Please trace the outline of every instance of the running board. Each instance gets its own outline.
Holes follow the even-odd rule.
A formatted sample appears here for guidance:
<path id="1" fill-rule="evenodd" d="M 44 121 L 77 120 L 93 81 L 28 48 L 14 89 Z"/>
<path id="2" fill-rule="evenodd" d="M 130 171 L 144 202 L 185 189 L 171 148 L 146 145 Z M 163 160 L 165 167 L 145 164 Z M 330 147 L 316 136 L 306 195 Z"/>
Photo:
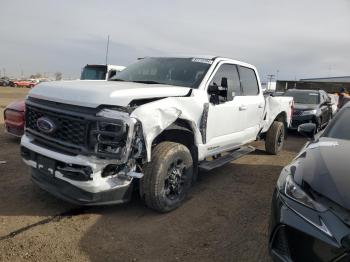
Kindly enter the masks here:
<path id="1" fill-rule="evenodd" d="M 200 169 L 205 171 L 209 171 L 218 167 L 220 167 L 230 162 L 250 153 L 256 150 L 255 149 L 255 148 L 251 146 L 246 146 L 248 147 L 243 147 L 239 149 L 237 149 L 223 156 L 216 159 L 210 160 L 211 161 L 206 160 L 200 163 L 199 166 Z"/>

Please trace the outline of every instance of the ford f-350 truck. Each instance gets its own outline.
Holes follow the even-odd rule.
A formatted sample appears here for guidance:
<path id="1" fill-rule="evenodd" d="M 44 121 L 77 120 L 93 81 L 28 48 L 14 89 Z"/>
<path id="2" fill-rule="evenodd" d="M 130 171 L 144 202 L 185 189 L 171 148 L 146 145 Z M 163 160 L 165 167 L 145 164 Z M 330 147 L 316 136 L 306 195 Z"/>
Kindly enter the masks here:
<path id="1" fill-rule="evenodd" d="M 192 183 L 196 180 L 198 170 L 208 170 L 218 167 L 254 150 L 249 143 L 258 139 L 264 139 L 267 153 L 276 154 L 282 149 L 286 130 L 290 123 L 293 99 L 286 97 L 264 97 L 256 68 L 252 65 L 223 57 L 207 56 L 198 57 L 151 57 L 142 59 L 120 72 L 110 81 L 105 82 L 87 81 L 66 81 L 44 83 L 31 91 L 26 100 L 26 124 L 25 133 L 21 141 L 21 152 L 24 162 L 31 167 L 32 180 L 42 188 L 62 199 L 81 205 L 96 205 L 121 203 L 129 200 L 133 192 L 138 192 L 148 207 L 161 212 L 171 211 L 183 203 Z"/>

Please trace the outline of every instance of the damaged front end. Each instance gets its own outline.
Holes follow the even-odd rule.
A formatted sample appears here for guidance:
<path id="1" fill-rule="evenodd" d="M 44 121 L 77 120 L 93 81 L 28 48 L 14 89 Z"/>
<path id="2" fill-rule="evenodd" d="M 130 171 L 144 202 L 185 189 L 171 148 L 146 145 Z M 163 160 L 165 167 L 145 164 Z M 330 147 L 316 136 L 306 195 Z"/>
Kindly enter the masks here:
<path id="1" fill-rule="evenodd" d="M 116 128 L 114 122 L 110 122 L 106 121 L 101 123 L 95 134 L 96 143 L 95 146 L 95 152 L 109 158 L 112 158 L 114 163 L 107 165 L 102 172 L 102 177 L 112 176 L 116 174 L 120 176 L 142 178 L 141 168 L 139 166 L 145 158 L 146 153 L 145 148 L 145 143 L 143 137 L 142 127 L 141 123 L 134 118 L 130 117 L 129 113 L 108 109 L 103 109 L 96 115 L 105 119 L 111 119 L 123 122 Z"/>
<path id="2" fill-rule="evenodd" d="M 32 167 L 32 178 L 39 186 L 53 194 L 70 202 L 82 205 L 111 204 L 125 202 L 130 199 L 133 185 L 133 179 L 143 177 L 140 166 L 146 158 L 146 152 L 141 123 L 126 112 L 116 109 L 100 108 L 94 112 L 80 108 L 56 103 L 50 107 L 41 101 L 27 100 L 26 127 L 26 133 L 21 140 L 22 152 L 22 157 L 25 163 Z M 41 120 L 47 121 L 41 124 L 53 125 L 53 132 L 48 132 L 40 124 Z"/>

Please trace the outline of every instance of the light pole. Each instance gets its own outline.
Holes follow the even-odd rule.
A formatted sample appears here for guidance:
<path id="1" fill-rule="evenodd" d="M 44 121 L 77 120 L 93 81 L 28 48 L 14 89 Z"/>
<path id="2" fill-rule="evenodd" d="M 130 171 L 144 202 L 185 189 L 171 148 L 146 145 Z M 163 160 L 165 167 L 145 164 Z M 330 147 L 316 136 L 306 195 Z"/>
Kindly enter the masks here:
<path id="1" fill-rule="evenodd" d="M 106 55 L 105 60 L 106 66 L 108 63 L 108 56 L 109 46 L 109 42 L 110 38 L 108 34 L 107 44 L 106 51 Z"/>

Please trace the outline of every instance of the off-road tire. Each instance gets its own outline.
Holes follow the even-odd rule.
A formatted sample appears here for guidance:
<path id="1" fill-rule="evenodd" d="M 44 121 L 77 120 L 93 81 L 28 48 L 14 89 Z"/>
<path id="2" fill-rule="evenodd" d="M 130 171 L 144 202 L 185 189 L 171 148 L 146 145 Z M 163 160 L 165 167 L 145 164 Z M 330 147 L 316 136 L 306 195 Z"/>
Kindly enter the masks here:
<path id="1" fill-rule="evenodd" d="M 140 194 L 148 207 L 159 212 L 165 213 L 173 210 L 180 206 L 184 201 L 191 185 L 193 173 L 193 162 L 191 154 L 188 148 L 182 144 L 171 142 L 160 142 L 152 151 L 152 158 L 151 162 L 145 164 L 144 169 L 144 176 L 140 182 Z M 166 182 L 172 163 L 178 161 L 178 159 L 182 159 L 185 167 L 183 174 L 184 179 L 182 192 L 176 200 L 172 200 L 166 196 L 165 186 L 166 188 Z"/>
<path id="2" fill-rule="evenodd" d="M 271 154 L 276 155 L 282 150 L 284 142 L 285 136 L 285 128 L 283 123 L 282 122 L 274 121 L 270 128 L 269 129 L 266 135 L 265 144 L 265 149 L 267 153 Z"/>

